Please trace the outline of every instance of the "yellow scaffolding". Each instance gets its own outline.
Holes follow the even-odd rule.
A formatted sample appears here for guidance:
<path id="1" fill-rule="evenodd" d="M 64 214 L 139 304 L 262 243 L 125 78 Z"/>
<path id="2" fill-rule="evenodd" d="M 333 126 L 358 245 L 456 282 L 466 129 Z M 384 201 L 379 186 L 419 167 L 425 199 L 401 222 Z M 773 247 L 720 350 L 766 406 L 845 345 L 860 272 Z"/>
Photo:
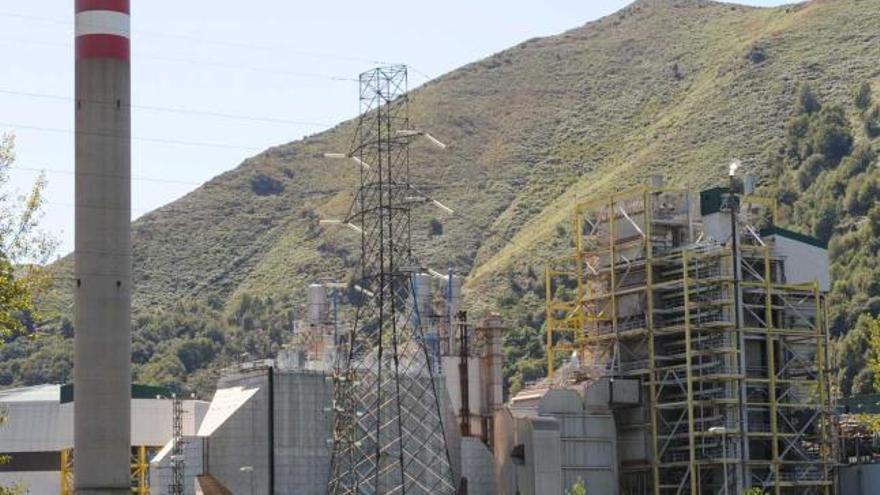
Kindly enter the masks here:
<path id="1" fill-rule="evenodd" d="M 830 388 L 827 377 L 827 335 L 822 294 L 818 284 L 786 284 L 782 259 L 759 234 L 759 222 L 778 223 L 775 200 L 748 195 L 728 194 L 739 243 L 705 240 L 690 191 L 643 187 L 574 206 L 574 256 L 549 263 L 545 268 L 548 375 L 555 384 L 609 375 L 640 380 L 646 390 L 648 410 L 645 422 L 650 454 L 644 465 L 627 465 L 621 475 L 648 478 L 654 495 L 708 494 L 727 483 L 731 493 L 756 485 L 775 494 L 830 494 L 833 490 L 830 405 Z M 557 377 L 562 356 L 577 351 L 579 359 L 565 365 L 566 373 Z"/>
<path id="2" fill-rule="evenodd" d="M 144 446 L 134 446 L 132 450 L 131 465 L 132 493 L 138 495 L 150 495 L 149 474 L 149 455 L 155 448 Z M 61 495 L 74 495 L 74 460 L 73 449 L 62 449 L 60 453 L 60 479 Z"/>
<path id="3" fill-rule="evenodd" d="M 72 449 L 62 449 L 60 455 L 60 477 L 61 495 L 74 495 L 73 474 L 73 462 Z"/>
<path id="4" fill-rule="evenodd" d="M 132 473 L 132 493 L 139 495 L 149 495 L 150 491 L 149 480 L 149 471 L 148 448 L 145 446 L 139 446 L 134 448 L 135 452 L 132 457 L 131 471 Z"/>

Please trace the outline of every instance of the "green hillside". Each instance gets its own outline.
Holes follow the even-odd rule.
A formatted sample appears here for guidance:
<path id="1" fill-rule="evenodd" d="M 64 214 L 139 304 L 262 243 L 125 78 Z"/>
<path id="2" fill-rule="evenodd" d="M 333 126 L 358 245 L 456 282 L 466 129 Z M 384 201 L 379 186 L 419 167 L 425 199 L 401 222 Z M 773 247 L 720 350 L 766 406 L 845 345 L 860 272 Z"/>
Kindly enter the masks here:
<path id="1" fill-rule="evenodd" d="M 777 193 L 787 172 L 778 159 L 787 139 L 786 126 L 795 114 L 797 89 L 807 82 L 824 106 L 841 106 L 857 145 L 871 146 L 852 98 L 853 87 L 869 81 L 880 99 L 880 0 L 819 0 L 795 6 L 763 9 L 696 0 L 641 0 L 613 15 L 553 37 L 534 39 L 451 72 L 414 90 L 411 113 L 415 123 L 451 145 L 444 153 L 421 145 L 412 152 L 413 180 L 457 211 L 452 217 L 431 209 L 418 210 L 413 222 L 417 251 L 426 265 L 469 273 L 465 296 L 478 312 L 500 308 L 513 328 L 508 339 L 511 375 L 516 382 L 541 374 L 541 293 L 539 276 L 545 260 L 563 249 L 571 204 L 576 200 L 631 186 L 658 172 L 673 184 L 696 188 L 721 181 L 732 158 L 741 159 L 747 172 L 761 175 L 768 190 Z M 321 153 L 347 151 L 354 123 L 348 122 L 319 134 L 265 151 L 177 201 L 134 222 L 136 294 L 135 357 L 140 380 L 207 390 L 213 370 L 244 352 L 254 355 L 270 354 L 283 340 L 290 321 L 301 309 L 307 284 L 319 277 L 345 278 L 359 248 L 348 232 L 318 224 L 321 218 L 337 218 L 346 212 L 356 180 L 356 168 L 347 163 L 320 159 Z M 0 385 L 69 378 L 70 297 L 63 283 L 45 305 L 57 316 L 42 327 L 37 339 L 20 339 L 0 351 Z M 837 256 L 861 249 L 862 266 L 878 266 L 877 251 L 853 243 L 843 246 L 831 239 Z M 880 304 L 841 307 L 840 332 L 849 330 L 861 310 L 880 312 Z M 846 285 L 848 297 L 880 298 L 880 285 L 860 282 Z M 833 188 L 798 191 L 799 207 L 816 209 L 822 194 L 835 194 Z M 870 224 L 869 206 L 839 213 L 854 223 Z M 790 215 L 791 224 L 805 231 L 814 229 L 811 215 Z M 55 268 L 64 276 L 73 265 L 66 259 Z M 432 221 L 442 223 L 443 235 L 432 235 Z M 834 272 L 839 281 L 849 276 L 847 270 Z M 871 190 L 859 200 L 871 202 Z"/>

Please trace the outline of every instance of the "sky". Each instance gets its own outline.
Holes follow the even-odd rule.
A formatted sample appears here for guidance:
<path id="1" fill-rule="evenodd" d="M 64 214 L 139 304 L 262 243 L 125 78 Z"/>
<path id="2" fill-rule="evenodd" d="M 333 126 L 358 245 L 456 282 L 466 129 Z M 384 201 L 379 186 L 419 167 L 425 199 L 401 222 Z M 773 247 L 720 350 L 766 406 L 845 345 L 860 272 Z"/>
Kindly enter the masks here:
<path id="1" fill-rule="evenodd" d="M 384 1 L 380 10 L 357 0 L 292 1 L 288 0 L 132 0 L 132 128 L 133 219 L 172 201 L 264 149 L 317 133 L 357 114 L 357 74 L 382 63 L 409 64 L 411 88 L 465 64 L 487 56 L 530 38 L 556 34 L 612 13 L 627 5 L 630 0 L 446 0 L 442 2 Z M 0 132 L 15 132 L 18 158 L 11 174 L 11 187 L 26 192 L 42 169 L 47 174 L 48 184 L 42 227 L 59 241 L 58 256 L 73 250 L 74 186 L 73 131 L 73 0 L 2 0 L 0 12 Z M 792 2 L 748 0 L 739 3 L 768 6 Z"/>

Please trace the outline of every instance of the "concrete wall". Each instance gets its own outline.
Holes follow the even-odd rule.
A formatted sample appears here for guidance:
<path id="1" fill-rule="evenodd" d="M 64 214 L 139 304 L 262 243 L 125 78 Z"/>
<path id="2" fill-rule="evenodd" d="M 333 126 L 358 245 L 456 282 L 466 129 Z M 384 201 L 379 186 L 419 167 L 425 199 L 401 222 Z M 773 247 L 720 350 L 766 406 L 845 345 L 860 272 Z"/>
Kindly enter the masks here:
<path id="1" fill-rule="evenodd" d="M 601 381 L 586 390 L 587 403 L 575 390 L 558 389 L 549 391 L 542 401 L 538 411 L 541 416 L 551 416 L 558 420 L 561 452 L 560 462 L 562 474 L 562 489 L 569 488 L 581 479 L 596 493 L 611 495 L 618 493 L 618 466 L 617 437 L 615 421 L 610 409 L 599 405 L 599 397 L 609 396 L 612 389 L 609 382 Z"/>
<path id="2" fill-rule="evenodd" d="M 274 406 L 272 435 L 269 426 L 269 369 L 243 371 L 220 382 L 212 410 L 203 424 L 201 434 L 206 436 L 206 471 L 236 495 L 269 494 L 269 446 L 271 441 L 274 460 L 274 494 L 324 495 L 330 471 L 333 416 L 326 410 L 332 405 L 332 383 L 323 372 L 303 370 L 275 370 L 272 375 L 273 389 L 271 400 Z M 437 377 L 436 385 L 444 414 L 443 421 L 453 470 L 457 477 L 461 472 L 461 441 L 455 416 L 451 409 L 443 377 Z M 480 451 L 471 449 L 467 454 L 473 462 L 486 463 Z M 253 473 L 240 471 L 243 466 L 253 467 Z M 491 477 L 494 468 L 490 465 L 485 472 Z M 470 493 L 496 493 L 492 489 Z"/>
<path id="3" fill-rule="evenodd" d="M 9 421 L 6 427 L 0 429 L 0 452 L 21 452 L 58 451 L 73 447 L 73 403 L 60 404 L 56 401 L 17 401 L 15 402 L 3 402 L 2 406 L 7 413 Z M 170 400 L 143 399 L 131 399 L 131 434 L 132 444 L 159 447 L 165 445 L 172 435 L 172 404 Z M 184 434 L 194 434 L 207 409 L 208 403 L 201 401 L 183 401 L 184 415 L 183 420 Z"/>
<path id="4" fill-rule="evenodd" d="M 64 448 L 72 448 L 73 440 L 73 425 L 72 408 L 62 419 L 62 412 L 58 402 L 41 401 L 39 402 L 18 402 L 2 403 L 1 407 L 7 415 L 8 421 L 7 425 L 0 429 L 0 452 L 20 452 L 59 451 Z"/>
<path id="5" fill-rule="evenodd" d="M 184 495 L 195 495 L 196 477 L 204 471 L 203 461 L 204 457 L 204 438 L 192 436 L 184 436 L 184 459 Z M 166 495 L 170 493 L 169 486 L 172 481 L 172 472 L 170 452 L 159 460 L 150 463 L 150 495 Z"/>
<path id="6" fill-rule="evenodd" d="M 562 463 L 561 454 L 562 446 L 560 440 L 559 422 L 553 418 L 536 418 L 526 422 L 525 427 L 528 435 L 525 452 L 526 480 L 528 487 L 532 489 L 531 493 L 537 495 L 561 493 L 563 488 L 562 483 Z"/>
<path id="7" fill-rule="evenodd" d="M 619 462 L 617 425 L 610 404 L 632 405 L 638 403 L 639 394 L 638 381 L 622 380 L 612 386 L 608 380 L 600 380 L 587 387 L 537 391 L 531 395 L 519 397 L 514 406 L 507 406 L 496 414 L 495 450 L 497 489 L 498 494 L 547 495 L 562 494 L 580 479 L 584 481 L 590 493 L 613 495 L 619 494 Z M 635 460 L 644 459 L 646 442 L 641 428 L 631 428 L 627 457 Z M 637 407 L 626 408 L 635 424 L 644 413 Z M 513 450 L 522 449 L 525 458 L 520 462 L 513 456 Z"/>
<path id="8" fill-rule="evenodd" d="M 323 373 L 301 371 L 297 372 L 276 372 L 274 382 L 276 412 L 274 416 L 275 432 L 275 494 L 323 495 L 326 489 L 330 468 L 331 449 L 327 441 L 331 436 L 333 415 L 323 410 L 331 404 L 332 386 Z"/>
<path id="9" fill-rule="evenodd" d="M 702 216 L 702 220 L 703 230 L 707 238 L 715 240 L 721 243 L 726 243 L 730 241 L 732 231 L 730 223 L 731 221 L 730 214 L 718 212 Z"/>
<path id="10" fill-rule="evenodd" d="M 555 495 L 563 493 L 562 448 L 558 421 L 552 417 L 539 417 L 523 410 L 517 410 L 511 413 L 509 409 L 499 412 L 496 416 L 496 453 L 497 493 L 508 495 Z M 525 457 L 520 461 L 513 458 L 510 453 L 517 448 L 521 448 Z"/>
<path id="11" fill-rule="evenodd" d="M 269 489 L 269 422 L 268 406 L 269 396 L 268 389 L 269 379 L 267 371 L 263 369 L 249 372 L 228 380 L 221 380 L 218 388 L 241 386 L 258 389 L 254 395 L 208 437 L 206 448 L 208 456 L 205 468 L 211 475 L 232 492 L 238 495 L 267 494 Z M 242 467 L 254 469 L 242 471 Z"/>
<path id="12" fill-rule="evenodd" d="M 820 290 L 826 292 L 830 290 L 830 276 L 828 250 L 780 235 L 772 235 L 775 253 L 785 257 L 784 264 L 785 279 L 789 283 L 809 283 L 819 280 Z"/>
<path id="13" fill-rule="evenodd" d="M 880 464 L 864 464 L 862 465 L 847 466 L 839 468 L 839 484 L 838 493 L 842 495 L 872 495 L 880 492 Z"/>
<path id="14" fill-rule="evenodd" d="M 506 407 L 495 413 L 495 429 L 493 442 L 495 459 L 495 477 L 499 494 L 512 494 L 517 492 L 516 467 L 511 457 L 512 448 L 517 444 L 517 431 L 514 427 L 514 420 L 509 408 Z"/>
<path id="15" fill-rule="evenodd" d="M 492 453 L 480 439 L 472 437 L 462 439 L 461 447 L 462 467 L 462 477 L 466 478 L 468 483 L 468 495 L 493 495 L 497 494 L 495 479 L 495 465 Z"/>

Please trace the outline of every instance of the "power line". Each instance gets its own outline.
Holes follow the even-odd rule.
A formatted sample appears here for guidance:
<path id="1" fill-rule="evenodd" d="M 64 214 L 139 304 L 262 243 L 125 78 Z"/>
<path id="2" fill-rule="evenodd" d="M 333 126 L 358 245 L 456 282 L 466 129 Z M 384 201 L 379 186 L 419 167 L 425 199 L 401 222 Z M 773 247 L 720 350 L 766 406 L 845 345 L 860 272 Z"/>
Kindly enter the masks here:
<path id="1" fill-rule="evenodd" d="M 30 130 L 42 132 L 60 133 L 110 138 L 129 139 L 136 141 L 164 144 L 202 147 L 211 148 L 229 149 L 253 151 L 262 151 L 266 148 L 260 148 L 249 146 L 230 145 L 219 143 L 213 143 L 190 141 L 161 138 L 154 138 L 130 136 L 125 136 L 103 133 L 80 131 L 69 129 L 27 125 L 4 122 L 0 122 L 0 127 L 6 127 L 21 130 Z"/>
<path id="2" fill-rule="evenodd" d="M 231 114 L 205 110 L 187 109 L 161 106 L 130 104 L 128 108 L 188 115 L 212 117 L 235 120 L 241 120 L 253 122 L 260 122 L 329 128 L 336 125 L 322 122 L 302 121 L 292 120 L 277 118 L 253 116 L 238 114 Z M 20 91 L 4 89 L 0 88 L 0 94 L 48 99 L 69 102 L 77 100 L 72 97 L 43 93 Z M 85 102 L 90 103 L 115 106 L 117 102 L 90 100 L 84 100 Z"/>
<path id="3" fill-rule="evenodd" d="M 155 31 L 135 30 L 131 33 L 135 36 L 158 37 L 187 41 L 252 50 L 267 51 L 311 57 L 321 59 L 332 59 L 346 61 L 359 62 L 380 65 L 398 65 L 390 62 L 370 58 L 306 51 L 273 45 L 266 45 L 236 42 L 185 35 Z M 4 12 L 0 12 L 0 17 L 3 17 L 52 23 L 64 25 L 72 28 L 74 24 L 69 21 L 58 18 L 28 15 Z M 429 77 L 420 71 L 415 71 L 424 77 Z"/>
<path id="4" fill-rule="evenodd" d="M 133 58 L 141 58 L 175 62 L 191 65 L 209 66 L 227 69 L 245 70 L 253 72 L 275 74 L 300 78 L 311 78 L 350 83 L 359 81 L 357 79 L 326 74 L 284 70 L 266 67 L 258 67 L 239 64 L 207 61 L 200 59 L 193 59 L 172 57 L 135 51 Z M 72 43 L 62 43 L 50 42 L 39 40 L 4 37 L 0 37 L 0 42 L 4 42 L 16 44 L 39 45 L 72 49 Z"/>
<path id="5" fill-rule="evenodd" d="M 188 181 L 170 179 L 136 176 L 126 177 L 119 175 L 79 172 L 68 170 L 48 168 L 28 167 L 24 167 L 15 165 L 7 169 L 12 172 L 19 171 L 23 171 L 39 173 L 43 172 L 62 175 L 79 176 L 94 176 L 99 177 L 129 179 L 134 182 L 150 182 L 170 184 L 177 184 L 191 186 L 199 186 L 203 184 L 202 182 Z"/>
<path id="6" fill-rule="evenodd" d="M 465 178 L 458 180 L 443 180 L 439 183 L 411 183 L 410 186 L 418 190 L 469 190 L 492 183 L 516 186 L 512 181 L 527 178 L 521 175 L 512 175 L 508 176 L 489 176 L 481 178 Z M 45 172 L 55 174 L 75 176 L 92 176 L 123 179 L 127 178 L 134 182 L 150 182 L 199 186 L 206 184 L 206 182 L 180 180 L 145 176 L 137 176 L 125 177 L 120 175 L 78 172 L 70 170 L 47 167 L 30 167 L 16 164 L 6 169 L 11 172 L 24 171 L 35 173 Z M 338 189 L 307 191 L 308 194 L 335 193 L 350 190 L 342 188 Z"/>
<path id="7" fill-rule="evenodd" d="M 172 214 L 199 214 L 198 209 L 176 207 L 173 202 L 154 207 L 147 207 L 115 208 L 102 206 L 80 205 L 84 209 L 115 211 L 124 210 L 139 215 L 151 213 Z M 463 209 L 455 207 L 456 212 L 451 217 L 460 219 L 478 229 L 485 229 L 486 225 L 481 223 L 473 217 L 462 213 Z M 336 188 L 319 190 L 307 191 L 307 195 L 316 196 L 332 195 L 351 190 L 347 188 Z M 465 181 L 460 183 L 452 183 L 441 186 L 420 186 L 424 189 L 432 187 L 446 189 L 468 189 L 472 187 L 472 182 Z M 168 182 L 199 186 L 206 184 L 200 183 L 148 178 L 132 178 L 132 180 L 139 180 L 161 182 Z M 59 202 L 46 200 L 42 204 L 73 209 L 78 206 L 73 203 Z M 16 170 L 40 171 L 40 169 L 15 167 L 9 170 Z M 57 170 L 61 173 L 69 175 L 79 175 L 74 172 Z M 494 237 L 499 234 L 492 234 L 486 238 Z M 512 242 L 512 239 L 504 239 Z"/>

